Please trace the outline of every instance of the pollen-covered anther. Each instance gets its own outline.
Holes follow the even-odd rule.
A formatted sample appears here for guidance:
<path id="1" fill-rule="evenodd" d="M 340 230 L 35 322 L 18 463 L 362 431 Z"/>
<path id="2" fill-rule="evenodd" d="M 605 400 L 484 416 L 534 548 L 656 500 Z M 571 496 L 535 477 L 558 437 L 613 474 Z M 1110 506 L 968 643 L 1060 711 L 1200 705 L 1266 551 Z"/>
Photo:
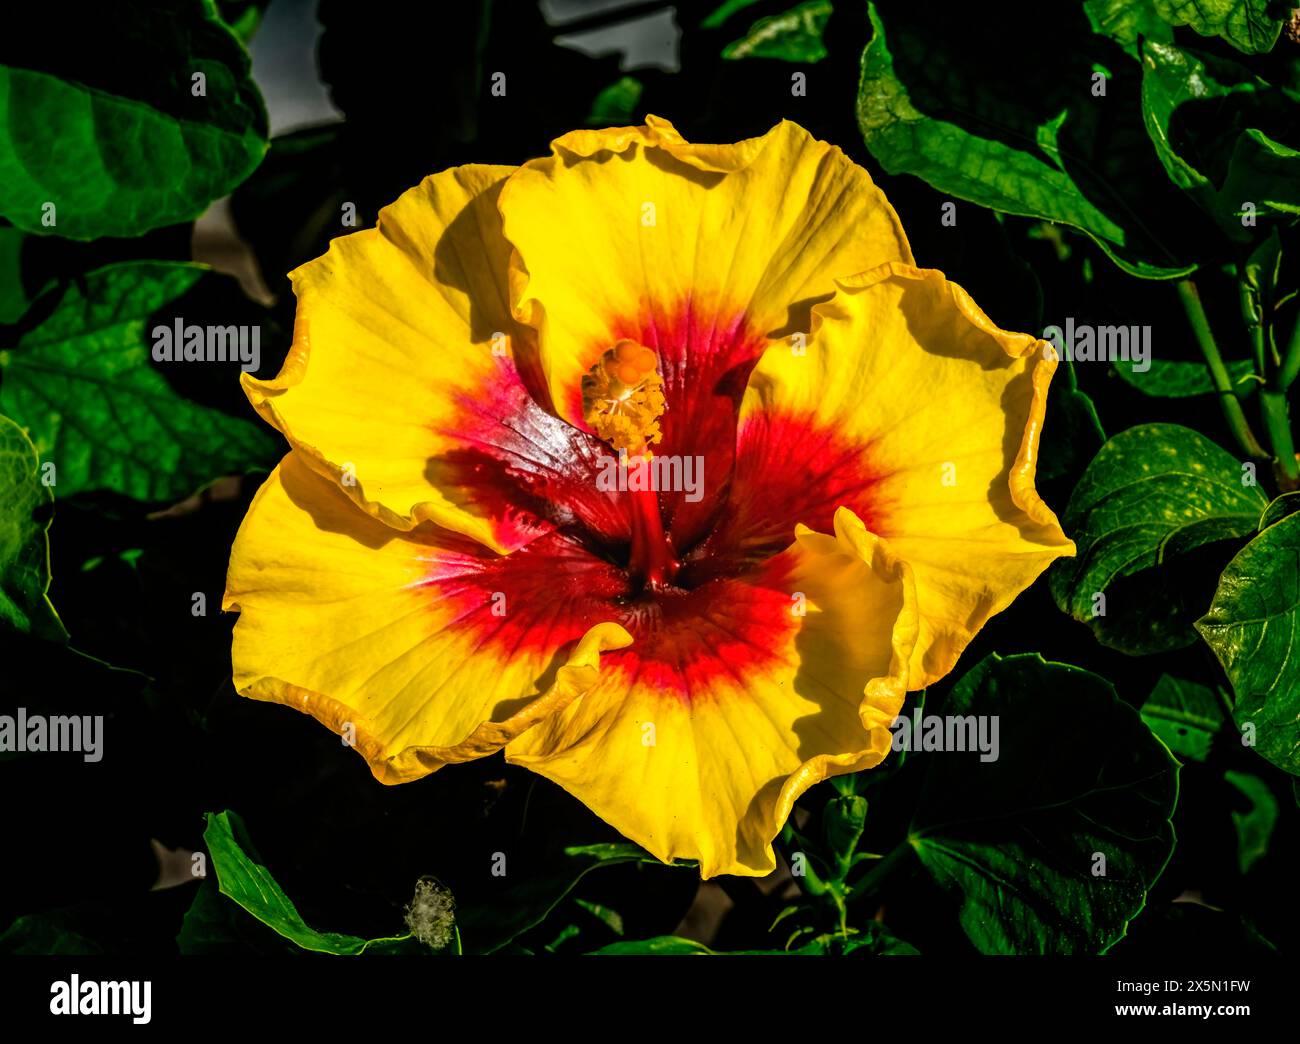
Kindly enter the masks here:
<path id="1" fill-rule="evenodd" d="M 662 441 L 658 420 L 664 411 L 663 379 L 657 371 L 658 358 L 655 352 L 633 341 L 624 339 L 606 351 L 582 379 L 583 418 L 599 437 L 609 442 L 617 450 L 625 450 L 630 454 L 644 453 L 650 444 Z"/>

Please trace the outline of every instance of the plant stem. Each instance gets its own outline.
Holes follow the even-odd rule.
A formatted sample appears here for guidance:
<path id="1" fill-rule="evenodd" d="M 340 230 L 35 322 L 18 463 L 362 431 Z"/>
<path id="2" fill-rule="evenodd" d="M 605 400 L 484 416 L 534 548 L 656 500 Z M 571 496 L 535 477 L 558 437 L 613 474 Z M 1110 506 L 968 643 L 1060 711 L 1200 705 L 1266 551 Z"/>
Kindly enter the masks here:
<path id="1" fill-rule="evenodd" d="M 1244 274 L 1238 277 L 1239 297 L 1242 317 L 1250 336 L 1256 374 L 1262 380 L 1266 373 L 1264 316 L 1258 309 L 1259 301 L 1257 289 Z"/>
<path id="2" fill-rule="evenodd" d="M 849 890 L 847 900 L 852 901 L 869 894 L 881 885 L 884 880 L 895 868 L 899 862 L 908 856 L 913 851 L 909 840 L 905 840 L 893 848 L 893 849 Z"/>
<path id="3" fill-rule="evenodd" d="M 1297 464 L 1290 426 L 1289 411 L 1285 391 L 1273 387 L 1261 391 L 1261 410 L 1271 446 L 1276 454 L 1275 473 L 1280 489 L 1284 492 L 1290 492 L 1300 488 L 1300 468 Z"/>
<path id="4" fill-rule="evenodd" d="M 1176 284 L 1180 299 L 1207 365 L 1227 423 L 1239 445 L 1249 457 L 1266 458 L 1270 455 L 1265 451 L 1252 431 L 1233 387 L 1214 338 L 1195 283 L 1190 279 L 1182 279 Z"/>
<path id="5" fill-rule="evenodd" d="M 1279 390 L 1286 391 L 1300 373 L 1300 315 L 1297 315 L 1296 320 L 1277 380 Z"/>

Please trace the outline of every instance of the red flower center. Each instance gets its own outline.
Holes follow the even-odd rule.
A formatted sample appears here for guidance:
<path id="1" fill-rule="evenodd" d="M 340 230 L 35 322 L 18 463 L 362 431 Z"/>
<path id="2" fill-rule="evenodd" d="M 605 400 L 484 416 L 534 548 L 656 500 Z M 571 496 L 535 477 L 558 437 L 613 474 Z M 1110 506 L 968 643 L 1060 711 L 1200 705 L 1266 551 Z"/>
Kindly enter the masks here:
<path id="1" fill-rule="evenodd" d="M 438 596 L 455 601 L 458 619 L 502 652 L 558 650 L 600 621 L 615 620 L 637 639 L 631 648 L 606 655 L 606 661 L 687 698 L 698 698 L 718 675 L 734 675 L 785 654 L 786 639 L 798 625 L 785 578 L 790 562 L 777 556 L 792 543 L 797 522 L 830 533 L 835 508 L 846 504 L 874 531 L 881 532 L 886 510 L 872 491 L 880 476 L 871 470 L 869 447 L 847 441 L 809 417 L 759 415 L 738 426 L 739 402 L 762 350 L 784 350 L 736 318 L 695 315 L 688 303 L 668 314 L 652 311 L 616 330 L 615 342 L 626 339 L 657 353 L 663 382 L 662 440 L 652 450 L 657 459 L 700 461 L 702 472 L 694 488 L 603 490 L 597 478 L 616 452 L 610 444 L 553 416 L 536 403 L 540 383 L 503 358 L 501 377 L 491 401 L 468 400 L 456 425 L 444 433 L 465 446 L 429 464 L 444 485 L 457 486 L 517 536 L 531 538 L 514 554 L 499 556 L 467 540 L 456 543 L 465 550 L 428 577 Z"/>

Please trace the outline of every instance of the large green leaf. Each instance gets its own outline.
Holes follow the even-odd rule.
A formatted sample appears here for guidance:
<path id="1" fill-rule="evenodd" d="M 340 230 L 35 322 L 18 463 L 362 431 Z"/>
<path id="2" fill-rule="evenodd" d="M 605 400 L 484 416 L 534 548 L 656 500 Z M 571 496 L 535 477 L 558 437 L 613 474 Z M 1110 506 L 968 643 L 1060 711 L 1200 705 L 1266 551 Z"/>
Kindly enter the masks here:
<path id="1" fill-rule="evenodd" d="M 1139 372 L 1128 365 L 1115 365 L 1111 368 L 1124 381 L 1145 394 L 1154 397 L 1183 398 L 1215 392 L 1210 372 L 1203 361 L 1173 360 L 1156 356 L 1149 359 L 1149 369 Z M 1242 394 L 1247 394 L 1253 385 L 1248 376 L 1255 371 L 1250 360 L 1231 360 L 1226 363 L 1229 379 Z"/>
<path id="2" fill-rule="evenodd" d="M 7 417 L 0 416 L 0 624 L 21 632 L 56 641 L 66 640 L 66 632 L 47 596 L 50 578 L 47 533 L 53 494 L 39 479 L 39 463 L 35 448 L 20 427 Z"/>
<path id="3" fill-rule="evenodd" d="M 1143 38 L 1167 41 L 1172 39 L 1172 32 L 1168 24 L 1157 14 L 1153 0 L 1084 0 L 1084 11 L 1094 31 L 1115 40 L 1133 57 L 1138 57 L 1138 41 Z"/>
<path id="4" fill-rule="evenodd" d="M 1247 742 L 1251 741 L 1259 754 L 1290 773 L 1300 775 L 1300 514 L 1291 514 L 1267 528 L 1241 550 L 1224 569 L 1208 612 L 1195 625 L 1221 663 L 1235 691 L 1234 717 Z"/>
<path id="5" fill-rule="evenodd" d="M 1170 856 L 1174 839 L 1170 819 L 1177 797 L 1177 763 L 1103 677 L 1029 654 L 1002 658 L 992 654 L 963 676 L 941 704 L 926 707 L 927 715 L 995 717 L 1000 726 L 996 761 L 982 762 L 979 753 L 931 752 L 909 761 L 925 774 L 906 844 L 937 885 L 959 903 L 959 922 L 971 942 L 983 953 L 1099 953 L 1120 940 Z"/>
<path id="6" fill-rule="evenodd" d="M 799 63 L 816 63 L 828 55 L 821 37 L 834 8 L 830 0 L 808 0 L 780 14 L 757 21 L 743 37 L 727 45 L 722 52 L 723 59 L 736 59 L 752 57 L 775 59 Z"/>
<path id="7" fill-rule="evenodd" d="M 1205 760 L 1224 721 L 1224 710 L 1214 690 L 1199 683 L 1166 675 L 1161 677 L 1141 708 L 1141 716 L 1154 733 L 1179 757 L 1200 762 Z"/>
<path id="8" fill-rule="evenodd" d="M 0 954 L 38 956 L 83 956 L 104 954 L 104 948 L 100 943 L 82 934 L 69 911 L 56 911 L 49 913 L 28 915 L 17 918 L 0 936 Z"/>
<path id="9" fill-rule="evenodd" d="M 845 937 L 836 935 L 821 935 L 792 950 L 769 949 L 765 950 L 717 951 L 693 940 L 676 936 L 661 936 L 648 939 L 613 943 L 591 952 L 596 955 L 611 956 L 689 955 L 806 956 L 838 954 L 843 955 L 858 953 L 862 955 L 915 955 L 919 952 L 909 944 L 894 937 L 882 926 L 875 922 L 869 922 L 862 932 Z"/>
<path id="10" fill-rule="evenodd" d="M 1229 160 L 1228 175 L 1219 194 L 1226 204 L 1238 200 L 1254 203 L 1258 215 L 1273 212 L 1284 215 L 1300 215 L 1300 150 L 1274 140 L 1258 128 L 1249 128 L 1238 137 Z M 1292 134 L 1290 141 L 1300 140 L 1300 135 Z"/>
<path id="11" fill-rule="evenodd" d="M 241 43 L 217 15 L 211 0 L 180 0 L 171 4 L 97 5 L 54 0 L 40 6 L 41 21 L 21 32 L 11 21 L 0 41 L 0 214 L 25 231 L 82 239 L 132 235 L 197 217 L 211 201 L 227 193 L 255 168 L 265 151 L 267 120 L 263 101 L 251 78 L 249 58 Z"/>
<path id="12" fill-rule="evenodd" d="M 422 948 L 407 934 L 377 939 L 366 939 L 346 934 L 318 931 L 308 926 L 254 850 L 242 820 L 235 812 L 208 813 L 204 841 L 216 873 L 219 891 L 278 934 L 304 950 L 341 955 L 352 955 L 364 952 L 391 953 L 418 952 Z"/>
<path id="13" fill-rule="evenodd" d="M 1101 643 L 1135 655 L 1178 649 L 1197 640 L 1191 625 L 1209 603 L 1214 575 L 1241 539 L 1253 533 L 1268 500 L 1253 482 L 1253 470 L 1193 430 L 1176 425 L 1154 424 L 1131 428 L 1108 441 L 1081 477 L 1062 517 L 1063 529 L 1077 542 L 1077 557 L 1056 562 L 1050 575 L 1051 593 L 1062 610 L 1090 626 Z"/>
<path id="14" fill-rule="evenodd" d="M 1269 137 L 1269 133 L 1292 140 L 1300 131 L 1295 105 L 1239 63 L 1178 48 L 1172 44 L 1148 40 L 1143 49 L 1142 109 L 1145 127 L 1171 180 L 1195 199 L 1229 236 L 1245 241 L 1254 234 L 1242 221 L 1245 203 L 1253 203 L 1257 214 L 1300 211 L 1300 153 Z"/>
<path id="15" fill-rule="evenodd" d="M 631 955 L 712 955 L 716 952 L 696 941 L 676 936 L 661 936 L 648 939 L 614 943 L 592 952 L 596 955 L 608 956 Z"/>
<path id="16" fill-rule="evenodd" d="M 178 948 L 182 954 L 247 956 L 251 954 L 276 955 L 294 951 L 293 944 L 222 895 L 214 879 L 210 876 L 201 882 L 183 918 L 181 929 L 176 938 Z"/>
<path id="17" fill-rule="evenodd" d="M 1032 65 L 971 49 L 967 40 L 934 37 L 937 27 L 891 26 L 888 32 L 874 3 L 868 6 L 874 34 L 863 55 L 857 107 L 858 122 L 868 148 L 889 173 L 914 173 L 942 192 L 1003 212 L 1064 223 L 1087 233 L 1125 270 L 1144 277 L 1169 278 L 1194 270 L 1197 259 L 1166 240 L 1176 207 L 1151 207 L 1148 191 L 1159 171 L 1140 125 L 1114 124 L 1124 111 L 1087 97 L 1086 83 L 1066 91 L 1051 81 L 1031 90 L 1024 81 Z M 1014 68 L 1016 82 L 994 91 L 995 76 Z M 1077 38 L 1075 49 L 1088 38 Z M 906 58 L 907 76 L 900 70 Z"/>
<path id="18" fill-rule="evenodd" d="M 602 843 L 564 848 L 560 861 L 542 874 L 532 875 L 523 883 L 511 885 L 496 900 L 464 907 L 460 912 L 461 934 L 467 953 L 490 953 L 502 948 L 525 932 L 539 925 L 588 873 L 599 868 L 629 863 L 645 863 L 661 866 L 660 862 L 638 846 L 630 843 Z M 683 863 L 674 865 L 689 866 L 694 864 Z"/>
<path id="19" fill-rule="evenodd" d="M 1258 524 L 1258 530 L 1262 532 L 1265 529 L 1286 517 L 1300 511 L 1300 492 L 1290 492 L 1281 495 L 1270 502 L 1262 514 Z"/>
<path id="20" fill-rule="evenodd" d="M 1166 21 L 1175 26 L 1187 25 L 1202 36 L 1219 36 L 1239 50 L 1249 54 L 1266 52 L 1272 49 L 1278 38 L 1284 18 L 1272 16 L 1271 9 L 1290 7 L 1275 0 L 1153 0 L 1156 11 Z"/>
<path id="21" fill-rule="evenodd" d="M 0 352 L 0 410 L 27 428 L 42 460 L 56 465 L 56 493 L 63 496 L 90 490 L 109 490 L 141 500 L 160 501 L 185 497 L 214 477 L 272 466 L 277 456 L 277 441 L 265 426 L 180 398 L 151 360 L 153 324 L 188 318 L 178 311 L 177 301 L 203 281 L 223 279 L 194 264 L 141 262 L 109 266 L 92 272 L 75 285 L 49 291 L 58 300 L 42 324 L 21 332 L 12 348 Z M 238 381 L 239 362 L 170 363 L 174 367 L 214 367 L 213 380 Z"/>

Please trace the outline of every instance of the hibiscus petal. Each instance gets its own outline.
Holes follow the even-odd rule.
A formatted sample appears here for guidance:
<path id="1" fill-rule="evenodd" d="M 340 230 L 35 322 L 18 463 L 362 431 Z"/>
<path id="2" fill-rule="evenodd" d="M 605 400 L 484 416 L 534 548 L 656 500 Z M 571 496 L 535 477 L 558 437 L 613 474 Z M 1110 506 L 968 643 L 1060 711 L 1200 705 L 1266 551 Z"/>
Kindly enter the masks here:
<path id="1" fill-rule="evenodd" d="M 492 638 L 514 640 L 490 588 L 466 582 L 517 555 L 500 556 L 467 539 L 427 525 L 402 533 L 359 511 L 334 483 L 317 474 L 296 451 L 285 458 L 254 499 L 233 547 L 223 608 L 241 612 L 233 636 L 234 685 L 243 695 L 297 707 L 352 741 L 381 782 L 398 783 L 423 776 L 447 763 L 464 761 L 490 753 L 596 684 L 601 651 L 625 646 L 632 639 L 618 624 L 597 622 L 569 641 L 511 648 L 511 655 L 502 655 Z"/>
<path id="2" fill-rule="evenodd" d="M 688 145 L 666 121 L 651 116 L 644 127 L 577 131 L 554 141 L 551 156 L 525 163 L 508 180 L 499 200 L 506 238 L 515 246 L 509 287 L 516 316 L 538 330 L 540 363 L 558 414 L 582 426 L 581 378 L 608 348 L 627 337 L 659 353 L 666 400 L 661 455 L 706 453 L 712 491 L 722 488 L 731 462 L 735 412 L 749 370 L 770 336 L 806 332 L 811 304 L 834 293 L 833 277 L 852 274 L 890 260 L 911 261 L 910 249 L 893 209 L 862 167 L 793 123 L 783 122 L 764 136 L 728 145 Z M 675 540 L 688 542 L 699 535 L 715 503 L 683 504 L 680 496 L 662 498 Z"/>
<path id="3" fill-rule="evenodd" d="M 814 308 L 813 333 L 804 356 L 773 344 L 753 371 L 741 410 L 738 459 L 731 497 L 733 510 L 717 539 L 741 548 L 768 540 L 775 522 L 820 524 L 836 503 L 851 507 L 915 570 L 921 634 L 912 656 L 909 689 L 920 689 L 944 676 L 988 617 L 1002 610 L 1056 558 L 1074 553 L 1055 516 L 1035 491 L 1034 480 L 1048 387 L 1056 363 L 1040 340 L 998 329 L 962 289 L 938 272 L 893 262 L 840 283 L 835 299 Z M 780 492 L 772 488 L 774 464 L 802 453 L 809 462 L 799 481 Z"/>
<path id="4" fill-rule="evenodd" d="M 849 510 L 836 514 L 833 537 L 800 527 L 795 543 L 747 581 L 729 581 L 718 619 L 702 613 L 689 628 L 641 637 L 627 649 L 606 655 L 597 684 L 506 747 L 507 758 L 557 782 L 623 833 L 662 859 L 698 858 L 704 878 L 726 873 L 761 877 L 776 867 L 771 843 L 800 795 L 821 779 L 878 765 L 891 748 L 889 726 L 901 708 L 918 616 L 910 572 Z M 717 657 L 698 657 L 690 637 L 701 632 Z M 727 632 L 721 644 L 710 635 L 713 630 Z M 746 649 L 762 649 L 761 665 Z M 746 614 L 747 600 L 764 614 Z"/>
<path id="5" fill-rule="evenodd" d="M 507 247 L 495 203 L 509 167 L 465 166 L 432 176 L 380 213 L 378 227 L 334 240 L 328 253 L 291 273 L 298 302 L 294 342 L 280 375 L 266 382 L 244 375 L 244 387 L 258 413 L 284 433 L 311 466 L 334 479 L 363 508 L 390 526 L 408 530 L 428 519 L 500 551 L 512 550 L 550 528 L 556 515 L 583 517 L 597 533 L 626 536 L 627 519 L 615 499 L 597 495 L 588 476 L 603 445 L 540 409 L 527 389 L 535 362 L 529 333 L 512 320 L 506 302 Z"/>

